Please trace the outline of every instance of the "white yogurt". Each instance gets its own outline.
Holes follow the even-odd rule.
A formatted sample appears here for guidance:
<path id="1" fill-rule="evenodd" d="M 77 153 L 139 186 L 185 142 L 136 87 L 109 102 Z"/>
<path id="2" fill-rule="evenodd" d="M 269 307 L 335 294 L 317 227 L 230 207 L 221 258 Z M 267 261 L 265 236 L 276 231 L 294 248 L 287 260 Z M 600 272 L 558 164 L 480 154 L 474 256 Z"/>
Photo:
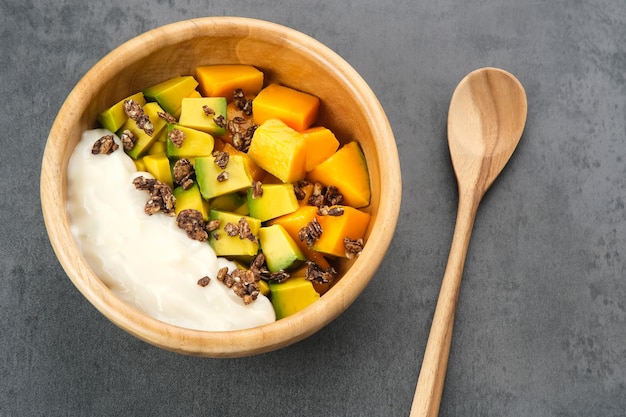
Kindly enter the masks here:
<path id="1" fill-rule="evenodd" d="M 216 331 L 250 328 L 275 321 L 275 315 L 271 302 L 261 295 L 248 306 L 230 289 L 216 279 L 217 271 L 224 266 L 234 269 L 234 264 L 223 258 L 218 258 L 208 243 L 191 240 L 176 224 L 175 218 L 158 213 L 148 216 L 143 209 L 149 195 L 146 191 L 135 190 L 132 180 L 139 175 L 152 178 L 149 173 L 136 171 L 135 163 L 123 151 L 119 138 L 114 137 L 120 148 L 109 155 L 93 155 L 91 151 L 94 141 L 111 132 L 101 129 L 86 131 L 71 157 L 68 169 L 68 207 L 72 233 L 86 259 L 103 282 L 122 299 L 155 318 L 179 326 L 194 329 Z M 200 287 L 196 281 L 207 275 L 212 279 L 207 287 Z"/>

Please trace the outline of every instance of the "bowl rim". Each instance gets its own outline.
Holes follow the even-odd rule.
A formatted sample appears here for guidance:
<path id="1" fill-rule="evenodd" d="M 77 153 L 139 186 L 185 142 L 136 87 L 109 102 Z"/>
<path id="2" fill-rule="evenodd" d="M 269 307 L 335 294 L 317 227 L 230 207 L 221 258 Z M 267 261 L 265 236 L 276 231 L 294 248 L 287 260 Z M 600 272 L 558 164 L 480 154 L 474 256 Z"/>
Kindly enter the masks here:
<path id="1" fill-rule="evenodd" d="M 40 194 L 44 221 L 53 250 L 69 278 L 88 301 L 107 318 L 119 327 L 138 338 L 166 350 L 192 355 L 210 357 L 243 357 L 276 350 L 301 340 L 318 331 L 349 307 L 371 280 L 391 243 L 399 215 L 402 189 L 399 158 L 392 130 L 382 106 L 369 86 L 350 64 L 329 48 L 310 36 L 291 28 L 275 23 L 247 17 L 220 16 L 189 19 L 167 24 L 147 31 L 123 43 L 104 56 L 85 74 L 67 96 L 52 125 L 43 154 L 40 183 Z M 80 251 L 70 231 L 65 198 L 62 194 L 66 155 L 72 149 L 58 145 L 69 133 L 61 121 L 81 118 L 80 110 L 85 104 L 85 94 L 80 92 L 85 89 L 92 95 L 96 93 L 100 76 L 107 68 L 111 60 L 126 56 L 143 56 L 163 46 L 176 44 L 199 36 L 208 35 L 218 28 L 243 26 L 272 32 L 296 43 L 306 45 L 308 51 L 318 60 L 332 62 L 344 83 L 376 106 L 367 110 L 375 122 L 376 134 L 390 139 L 383 150 L 377 148 L 377 153 L 384 152 L 385 156 L 379 163 L 381 170 L 379 211 L 386 214 L 377 218 L 370 230 L 370 239 L 375 238 L 377 242 L 377 251 L 368 244 L 350 268 L 359 279 L 347 279 L 345 275 L 329 292 L 307 308 L 293 315 L 262 326 L 242 330 L 222 331 L 204 331 L 184 328 L 159 321 L 120 300 L 96 275 L 83 257 L 77 256 Z"/>

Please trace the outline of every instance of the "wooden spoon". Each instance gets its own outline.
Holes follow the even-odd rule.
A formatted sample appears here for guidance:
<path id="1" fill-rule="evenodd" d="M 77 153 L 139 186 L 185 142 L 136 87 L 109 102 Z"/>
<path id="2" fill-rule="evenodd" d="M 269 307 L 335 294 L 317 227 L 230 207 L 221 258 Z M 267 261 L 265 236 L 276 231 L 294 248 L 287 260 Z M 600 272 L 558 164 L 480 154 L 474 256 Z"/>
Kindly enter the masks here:
<path id="1" fill-rule="evenodd" d="M 433 417 L 438 415 L 451 343 L 455 312 L 459 294 L 462 275 L 471 233 L 478 207 L 483 196 L 510 158 L 521 137 L 527 114 L 527 103 L 524 88 L 512 74 L 498 68 L 483 68 L 471 72 L 459 83 L 452 96 L 448 117 L 448 139 L 451 158 L 457 179 L 459 196 L 457 217 L 450 251 L 415 393 L 410 417 Z"/>

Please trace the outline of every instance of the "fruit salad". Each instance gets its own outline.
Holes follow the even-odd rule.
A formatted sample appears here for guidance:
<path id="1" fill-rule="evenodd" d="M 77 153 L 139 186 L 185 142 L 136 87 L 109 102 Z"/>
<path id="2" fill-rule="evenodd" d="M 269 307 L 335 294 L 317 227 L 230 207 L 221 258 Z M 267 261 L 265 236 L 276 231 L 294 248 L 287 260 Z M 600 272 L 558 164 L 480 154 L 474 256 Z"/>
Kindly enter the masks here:
<path id="1" fill-rule="evenodd" d="M 68 171 L 68 206 L 73 234 L 90 265 L 112 291 L 125 301 L 157 319 L 184 327 L 203 330 L 233 330 L 258 326 L 296 313 L 320 298 L 340 278 L 333 264 L 337 259 L 358 257 L 363 248 L 369 217 L 370 186 L 366 160 L 357 141 L 339 141 L 328 127 L 316 125 L 321 102 L 316 96 L 276 83 L 265 84 L 264 73 L 250 65 L 211 65 L 197 68 L 194 75 L 176 76 L 127 97 L 99 114 L 98 121 L 102 128 L 86 132 L 72 155 Z"/>

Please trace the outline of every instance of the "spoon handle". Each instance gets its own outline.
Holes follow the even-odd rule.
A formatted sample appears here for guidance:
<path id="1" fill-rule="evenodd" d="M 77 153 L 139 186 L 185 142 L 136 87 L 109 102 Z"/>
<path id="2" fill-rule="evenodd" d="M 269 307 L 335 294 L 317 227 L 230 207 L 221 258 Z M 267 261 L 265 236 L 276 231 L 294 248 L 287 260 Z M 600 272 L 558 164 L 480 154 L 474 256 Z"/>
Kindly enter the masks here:
<path id="1" fill-rule="evenodd" d="M 438 415 L 450 349 L 456 309 L 463 270 L 472 230 L 480 198 L 471 193 L 460 192 L 457 216 L 447 265 L 444 274 L 420 373 L 411 409 L 410 417 L 434 417 Z"/>

